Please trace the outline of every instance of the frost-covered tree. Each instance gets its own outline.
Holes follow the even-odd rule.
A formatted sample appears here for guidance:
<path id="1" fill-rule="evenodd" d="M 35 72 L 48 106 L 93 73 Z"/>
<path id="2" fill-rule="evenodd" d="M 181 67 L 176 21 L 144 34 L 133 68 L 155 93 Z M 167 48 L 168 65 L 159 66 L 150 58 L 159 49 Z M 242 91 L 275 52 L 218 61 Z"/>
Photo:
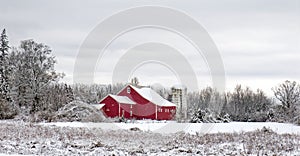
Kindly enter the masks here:
<path id="1" fill-rule="evenodd" d="M 209 109 L 213 112 L 217 113 L 217 114 L 222 112 L 223 105 L 225 104 L 225 100 L 226 100 L 223 94 L 225 94 L 219 92 L 215 89 L 211 87 L 206 87 L 198 92 L 194 92 L 188 93 L 187 97 L 188 105 L 188 116 L 191 117 L 194 115 L 195 111 L 197 111 L 200 109 Z"/>
<path id="2" fill-rule="evenodd" d="M 46 94 L 47 87 L 53 82 L 57 81 L 61 76 L 54 70 L 54 66 L 56 62 L 54 56 L 52 56 L 52 50 L 47 46 L 41 43 L 37 43 L 32 40 L 26 40 L 22 41 L 20 47 L 13 49 L 13 54 L 12 52 L 11 58 L 14 63 L 14 79 L 12 87 L 14 98 L 14 100 L 18 103 L 20 107 L 24 107 L 30 111 L 31 114 L 41 109 L 45 102 L 42 99 Z"/>
<path id="3" fill-rule="evenodd" d="M 52 84 L 46 88 L 46 96 L 43 97 L 44 104 L 41 109 L 43 111 L 49 111 L 54 112 L 52 111 L 57 111 L 62 107 L 67 104 L 73 101 L 74 99 L 74 94 L 72 89 L 70 85 L 64 84 Z"/>
<path id="4" fill-rule="evenodd" d="M 285 82 L 273 88 L 272 89 L 276 98 L 280 101 L 284 109 L 289 109 L 295 106 L 296 103 L 300 101 L 300 85 L 298 84 L 294 81 L 292 82 L 288 80 L 285 81 Z"/>
<path id="5" fill-rule="evenodd" d="M 298 82 L 292 81 L 290 81 L 286 80 L 286 81 L 279 85 L 273 88 L 272 89 L 276 98 L 280 101 L 281 105 L 274 106 L 273 121 L 286 122 L 293 122 L 299 124 L 300 114 L 299 112 L 300 108 L 300 85 L 296 83 Z"/>
<path id="6" fill-rule="evenodd" d="M 251 91 L 249 87 L 246 87 L 244 90 L 241 85 L 237 85 L 234 91 L 231 96 L 231 101 L 234 106 L 234 115 L 241 119 L 238 120 L 247 121 L 250 113 L 254 111 L 253 108 L 253 98 L 254 94 L 252 90 Z"/>
<path id="7" fill-rule="evenodd" d="M 268 109 L 269 109 L 272 103 L 270 99 L 267 97 L 263 91 L 258 89 L 256 92 L 252 91 L 249 87 L 244 88 L 243 89 L 241 85 L 237 85 L 235 89 L 232 93 L 228 93 L 227 96 L 226 112 L 231 116 L 233 120 L 238 121 L 263 121 L 267 120 Z M 260 116 L 265 116 L 262 118 L 258 117 Z"/>
<path id="8" fill-rule="evenodd" d="M 0 99 L 7 100 L 5 101 L 10 101 L 10 98 L 8 94 L 9 92 L 9 74 L 11 73 L 10 68 L 8 62 L 8 53 L 10 46 L 9 48 L 9 43 L 8 38 L 6 34 L 6 30 L 4 28 L 3 30 L 0 37 Z"/>
<path id="9" fill-rule="evenodd" d="M 256 93 L 254 93 L 252 99 L 253 97 L 253 104 L 251 108 L 253 111 L 264 112 L 269 111 L 267 110 L 271 107 L 272 103 L 272 100 L 269 98 L 267 96 L 261 89 L 257 89 Z"/>

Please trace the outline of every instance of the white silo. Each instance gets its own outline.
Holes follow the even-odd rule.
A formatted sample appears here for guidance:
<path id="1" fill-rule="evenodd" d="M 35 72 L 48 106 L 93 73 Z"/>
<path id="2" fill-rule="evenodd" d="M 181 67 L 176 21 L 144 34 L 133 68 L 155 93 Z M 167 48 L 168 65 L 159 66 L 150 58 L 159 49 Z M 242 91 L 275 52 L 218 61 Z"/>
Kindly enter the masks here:
<path id="1" fill-rule="evenodd" d="M 171 88 L 172 94 L 172 102 L 177 105 L 176 112 L 176 118 L 179 119 L 186 119 L 187 117 L 187 88 L 185 86 L 181 85 L 175 85 Z"/>

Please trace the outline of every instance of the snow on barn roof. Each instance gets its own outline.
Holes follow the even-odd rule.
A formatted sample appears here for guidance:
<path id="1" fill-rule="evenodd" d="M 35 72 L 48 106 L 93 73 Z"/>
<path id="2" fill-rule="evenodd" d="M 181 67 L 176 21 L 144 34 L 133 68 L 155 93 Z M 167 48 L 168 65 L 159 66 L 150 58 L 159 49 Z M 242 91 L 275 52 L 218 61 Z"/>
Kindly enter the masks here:
<path id="1" fill-rule="evenodd" d="M 93 104 L 91 105 L 97 109 L 101 109 L 105 104 Z"/>
<path id="2" fill-rule="evenodd" d="M 110 98 L 111 97 L 119 103 L 126 104 L 136 104 L 136 103 L 126 96 L 120 96 L 109 94 Z"/>
<path id="3" fill-rule="evenodd" d="M 155 104 L 159 106 L 175 106 L 176 108 L 176 105 L 163 98 L 157 93 L 150 88 L 146 87 L 142 88 L 138 88 L 134 86 L 130 85 L 130 86 L 142 96 L 149 101 L 150 101 Z"/>

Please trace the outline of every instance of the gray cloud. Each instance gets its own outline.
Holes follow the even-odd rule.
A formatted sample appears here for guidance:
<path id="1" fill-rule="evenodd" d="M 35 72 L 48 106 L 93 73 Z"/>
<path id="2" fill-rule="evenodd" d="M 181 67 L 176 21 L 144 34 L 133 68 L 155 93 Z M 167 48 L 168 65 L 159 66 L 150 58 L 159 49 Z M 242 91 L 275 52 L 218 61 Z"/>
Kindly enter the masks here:
<path id="1" fill-rule="evenodd" d="M 2 1 L 0 8 L 0 29 L 6 28 L 12 45 L 17 46 L 21 40 L 32 38 L 40 42 L 48 44 L 52 49 L 58 60 L 57 67 L 59 71 L 64 71 L 68 76 L 63 80 L 71 83 L 74 64 L 78 50 L 81 44 L 90 31 L 99 23 L 112 14 L 130 7 L 145 5 L 158 5 L 170 7 L 184 11 L 202 24 L 211 35 L 220 51 L 224 61 L 225 70 L 227 74 L 227 79 L 228 85 L 248 80 L 250 76 L 257 81 L 262 80 L 260 84 L 264 84 L 267 77 L 275 86 L 278 82 L 277 79 L 288 79 L 299 80 L 300 76 L 300 70 L 297 69 L 300 65 L 299 45 L 300 41 L 300 1 L 295 0 L 291 0 L 287 2 L 282 0 L 248 1 L 227 0 L 225 1 L 157 1 L 153 2 L 145 1 L 83 1 L 77 0 L 61 1 L 57 0 L 51 1 L 40 1 L 36 0 L 20 1 Z M 198 62 L 189 53 L 188 58 L 193 61 Z M 122 41 L 120 47 L 127 45 L 126 41 Z M 107 75 L 107 71 L 103 71 L 102 75 Z M 105 79 L 98 83 L 107 83 Z M 166 79 L 167 75 L 161 74 L 164 78 L 161 79 Z M 100 74 L 102 71 L 95 71 Z M 185 29 L 189 29 L 188 25 Z"/>

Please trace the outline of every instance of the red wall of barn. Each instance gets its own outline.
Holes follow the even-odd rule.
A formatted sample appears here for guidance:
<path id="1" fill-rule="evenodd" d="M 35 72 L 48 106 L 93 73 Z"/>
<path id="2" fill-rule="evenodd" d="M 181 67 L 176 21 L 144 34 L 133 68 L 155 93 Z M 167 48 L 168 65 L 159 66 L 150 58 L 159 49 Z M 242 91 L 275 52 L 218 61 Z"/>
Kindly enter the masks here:
<path id="1" fill-rule="evenodd" d="M 99 102 L 102 104 L 105 104 L 102 109 L 102 110 L 105 114 L 108 117 L 115 118 L 113 117 L 118 117 L 119 115 L 119 107 L 117 101 L 115 101 L 112 97 L 108 96 L 106 98 Z"/>
<path id="2" fill-rule="evenodd" d="M 120 111 L 121 109 L 121 117 L 123 114 L 125 118 L 130 119 L 135 117 L 133 115 L 134 111 L 134 106 L 133 104 L 131 109 L 130 105 L 131 106 L 130 104 L 123 104 L 121 103 L 120 107 L 121 107 Z M 130 111 L 132 111 L 132 115 L 131 117 Z"/>
<path id="3" fill-rule="evenodd" d="M 168 106 L 162 107 L 158 106 L 158 115 L 157 114 L 158 118 L 156 119 L 161 120 L 170 120 L 174 119 L 176 112 L 176 107 L 174 106 Z M 161 109 L 161 113 L 159 110 L 159 109 Z"/>
<path id="4" fill-rule="evenodd" d="M 106 97 L 106 98 L 99 102 L 102 104 L 105 104 L 102 109 L 102 110 L 108 118 L 109 117 L 113 118 L 115 117 L 119 117 L 119 103 L 111 97 L 109 96 Z M 129 104 L 124 104 L 120 103 L 120 114 L 121 118 L 123 116 L 128 119 L 133 118 L 134 107 L 131 108 Z M 130 111 L 132 111 L 132 115 L 131 116 Z"/>

